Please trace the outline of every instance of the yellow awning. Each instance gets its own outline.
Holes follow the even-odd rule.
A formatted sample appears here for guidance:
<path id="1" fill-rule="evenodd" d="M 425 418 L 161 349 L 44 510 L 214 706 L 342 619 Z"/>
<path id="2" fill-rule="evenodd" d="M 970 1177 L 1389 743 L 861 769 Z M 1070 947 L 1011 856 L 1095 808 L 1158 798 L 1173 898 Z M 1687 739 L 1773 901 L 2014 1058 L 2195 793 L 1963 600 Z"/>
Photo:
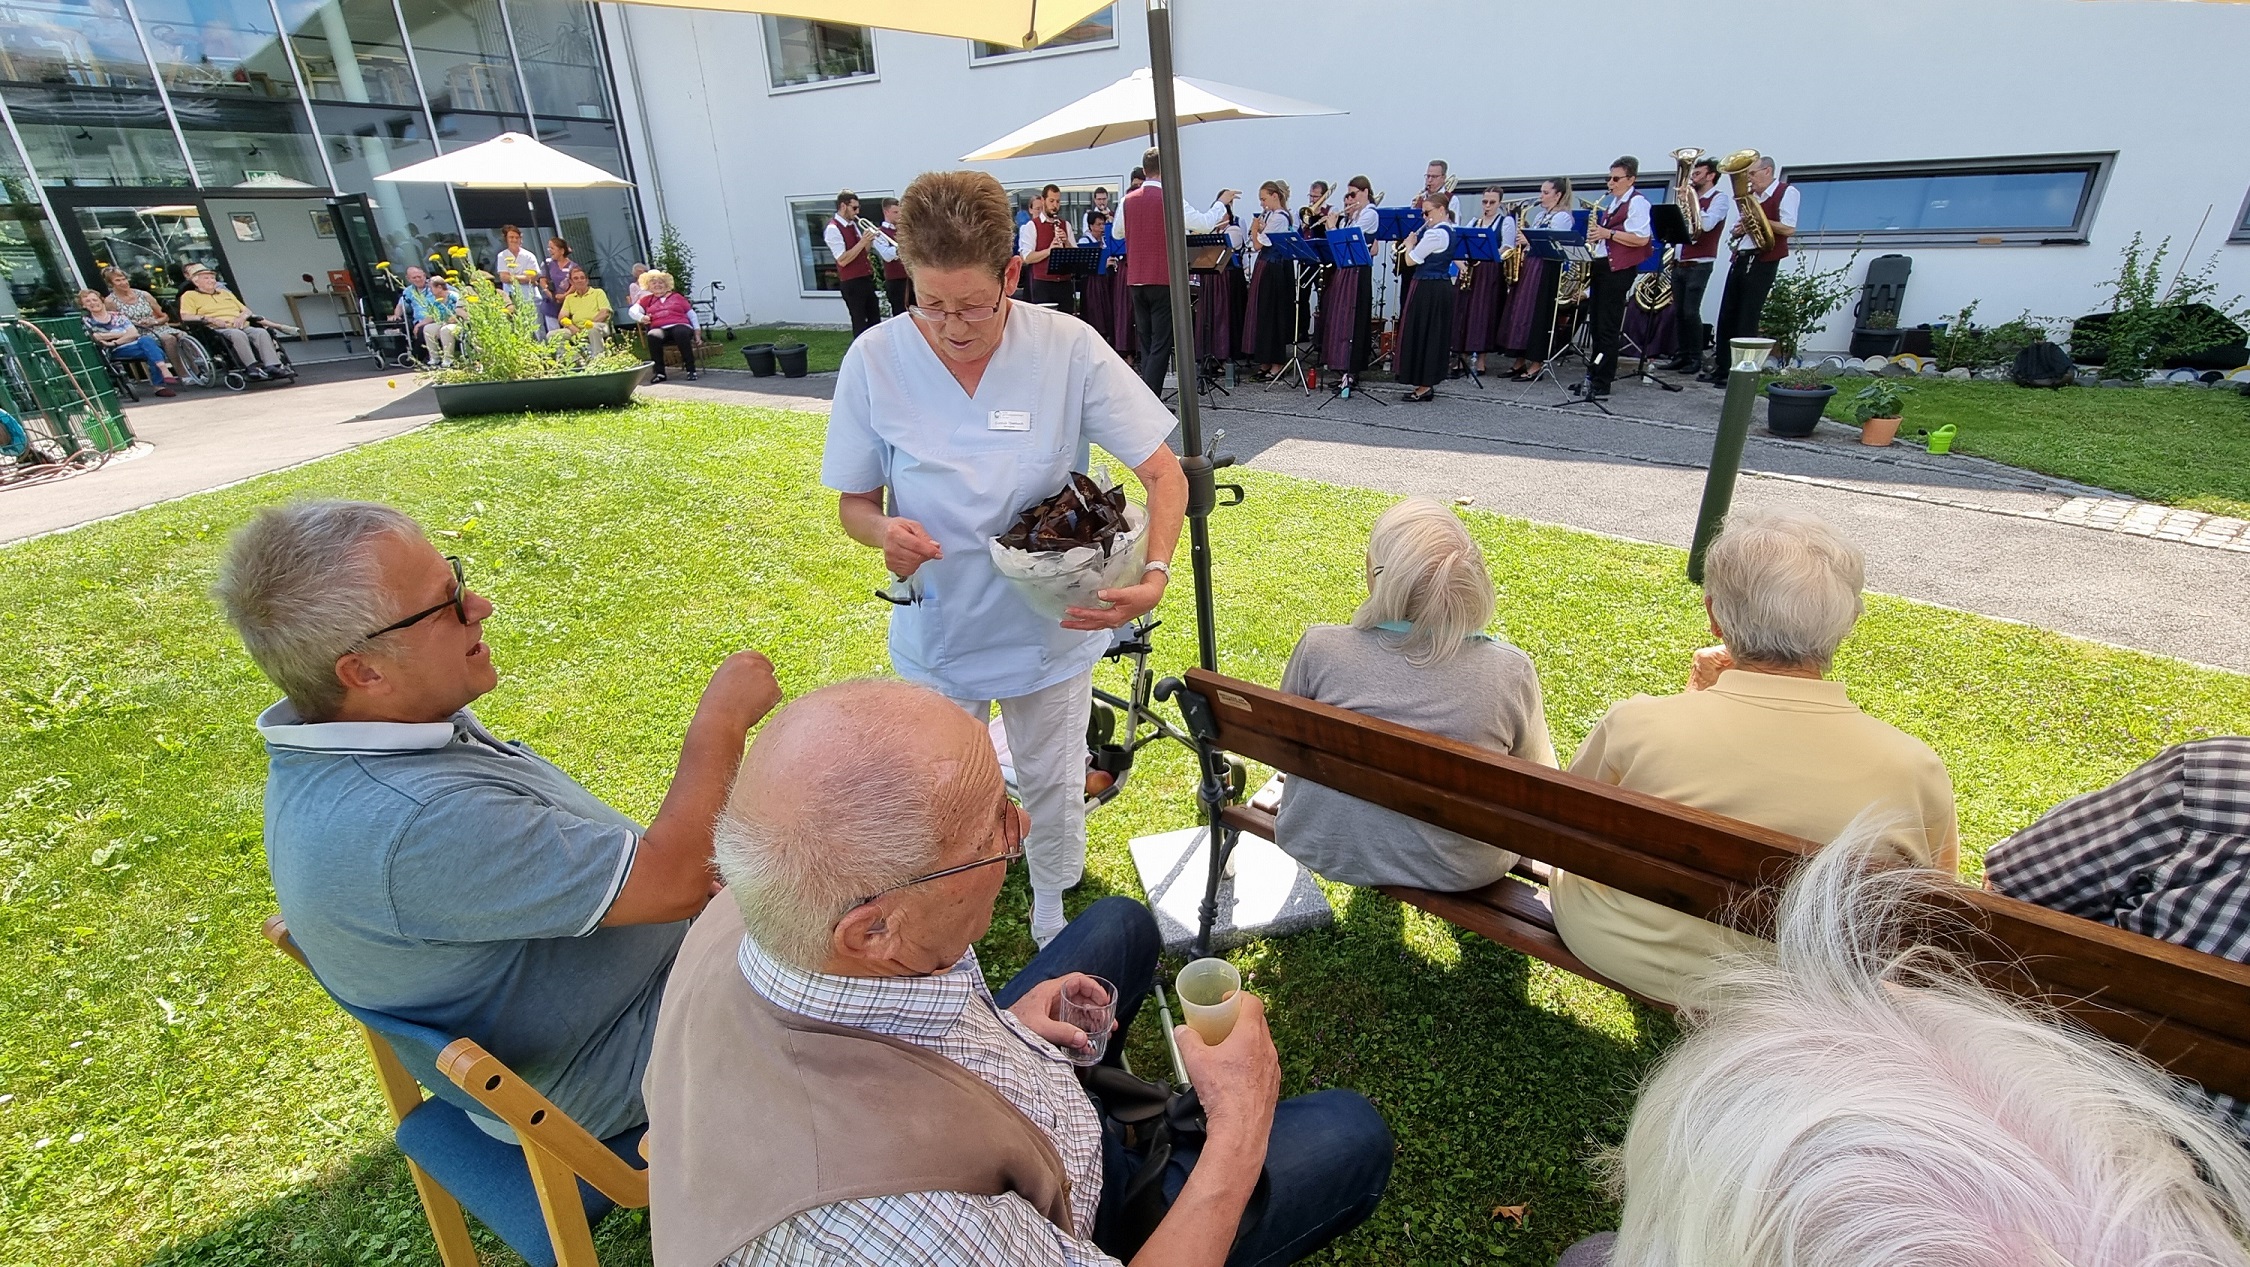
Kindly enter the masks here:
<path id="1" fill-rule="evenodd" d="M 630 3 L 797 17 L 806 19 L 984 41 L 1013 48 L 1025 48 L 1039 45 L 1073 28 L 1112 0 L 621 0 Z"/>

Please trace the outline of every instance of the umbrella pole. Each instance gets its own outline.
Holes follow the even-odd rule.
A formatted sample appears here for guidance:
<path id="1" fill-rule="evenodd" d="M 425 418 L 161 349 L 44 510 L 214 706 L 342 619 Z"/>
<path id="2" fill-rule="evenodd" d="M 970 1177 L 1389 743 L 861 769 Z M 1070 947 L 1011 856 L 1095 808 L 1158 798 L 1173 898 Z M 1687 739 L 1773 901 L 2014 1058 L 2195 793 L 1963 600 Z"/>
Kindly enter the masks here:
<path id="1" fill-rule="evenodd" d="M 1184 192 L 1175 97 L 1168 0 L 1147 0 L 1147 24 L 1155 109 L 1155 142 L 1159 150 L 1166 230 L 1166 250 L 1182 448 L 1181 463 L 1189 486 L 1186 510 L 1200 665 L 1211 672 L 1218 668 L 1208 518 L 1216 503 L 1215 470 L 1233 460 L 1204 452 L 1195 373 L 1195 345 L 1183 213 Z M 1209 873 L 1200 909 L 1196 953 L 1207 956 L 1217 912 L 1217 894 L 1236 836 L 1219 819 L 1230 798 L 1229 762 L 1214 744 L 1207 714 L 1198 720 L 1195 697 L 1180 692 L 1176 682 L 1171 682 L 1193 735 L 1201 773 L 1197 795 L 1205 820 Z"/>

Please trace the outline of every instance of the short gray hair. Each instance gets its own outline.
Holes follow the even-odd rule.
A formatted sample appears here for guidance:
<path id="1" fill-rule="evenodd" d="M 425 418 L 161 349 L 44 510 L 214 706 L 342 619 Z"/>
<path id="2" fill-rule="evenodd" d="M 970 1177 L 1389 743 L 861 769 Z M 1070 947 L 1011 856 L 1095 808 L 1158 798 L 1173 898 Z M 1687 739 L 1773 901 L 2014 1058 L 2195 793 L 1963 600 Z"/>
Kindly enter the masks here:
<path id="1" fill-rule="evenodd" d="M 1821 520 L 1805 515 L 1742 513 L 1731 516 L 1706 555 L 1704 585 L 1714 618 L 1731 655 L 1739 662 L 1772 665 L 1830 667 L 1835 651 L 1863 611 L 1864 558 L 1860 550 Z"/>
<path id="2" fill-rule="evenodd" d="M 1367 549 L 1369 596 L 1352 616 L 1352 627 L 1368 631 L 1388 622 L 1410 622 L 1411 632 L 1391 636 L 1410 664 L 1423 668 L 1448 660 L 1468 637 L 1483 630 L 1493 619 L 1497 601 L 1484 556 L 1454 510 L 1424 495 L 1405 499 L 1388 509 L 1376 522 Z"/>
<path id="3" fill-rule="evenodd" d="M 212 593 L 261 672 L 283 690 L 304 720 L 317 722 L 332 718 L 345 694 L 335 669 L 336 660 L 367 641 L 365 633 L 395 619 L 376 562 L 375 547 L 386 536 L 421 539 L 422 527 L 401 511 L 374 502 L 310 501 L 263 509 L 231 539 Z"/>
<path id="4" fill-rule="evenodd" d="M 804 970 L 819 971 L 828 956 L 835 924 L 861 899 L 929 870 L 975 809 L 968 796 L 974 766 L 990 763 L 991 783 L 999 787 L 998 765 L 989 742 L 969 751 L 970 769 L 946 759 L 957 754 L 933 750 L 928 715 L 933 706 L 968 715 L 934 691 L 894 680 L 866 679 L 822 687 L 784 706 L 767 722 L 748 752 L 715 829 L 715 863 L 743 915 L 746 931 L 764 952 Z"/>
<path id="5" fill-rule="evenodd" d="M 1950 918 L 1925 900 L 1953 878 L 1888 864 L 1879 821 L 1867 814 L 1805 865 L 1783 896 L 1773 954 L 1735 959 L 1704 983 L 1689 1032 L 1648 1079 L 1612 1167 L 1625 1207 L 1611 1267 L 1707 1263 L 1752 1267 L 2015 1263 L 2107 1267 L 2162 1263 L 2241 1264 L 2250 1217 L 2250 1155 L 2219 1121 L 2195 1107 L 2194 1092 L 2137 1054 L 1985 987 L 1959 958 L 1908 938 Z"/>

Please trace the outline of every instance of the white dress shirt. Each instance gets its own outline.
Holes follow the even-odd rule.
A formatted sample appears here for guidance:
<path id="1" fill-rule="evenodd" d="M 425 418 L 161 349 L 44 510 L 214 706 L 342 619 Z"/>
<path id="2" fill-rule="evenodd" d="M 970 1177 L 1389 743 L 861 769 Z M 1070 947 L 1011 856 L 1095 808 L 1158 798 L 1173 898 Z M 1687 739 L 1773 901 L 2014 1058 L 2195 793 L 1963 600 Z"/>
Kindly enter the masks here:
<path id="1" fill-rule="evenodd" d="M 1732 192 L 1723 181 L 1711 190 L 1708 195 L 1710 201 L 1708 207 L 1702 207 L 1700 195 L 1698 199 L 1702 224 L 1707 228 L 1718 226 L 1723 230 L 1736 214 L 1736 205 Z"/>
<path id="2" fill-rule="evenodd" d="M 878 234 L 871 249 L 885 264 L 897 261 L 899 253 L 898 245 L 895 239 L 895 227 L 885 220 L 881 226 L 884 232 Z"/>
<path id="3" fill-rule="evenodd" d="M 1451 244 L 1451 234 L 1448 224 L 1424 225 L 1413 246 L 1407 248 L 1407 259 L 1417 266 L 1431 256 L 1447 250 Z"/>
<path id="4" fill-rule="evenodd" d="M 1651 212 L 1648 200 L 1636 191 L 1628 197 L 1625 223 L 1617 231 L 1624 234 L 1648 237 L 1652 235 Z M 1595 258 L 1607 258 L 1609 242 L 1604 240 L 1591 243 L 1590 252 Z M 1605 224 L 1617 205 L 1616 199 L 1607 199 L 1600 222 Z"/>
<path id="5" fill-rule="evenodd" d="M 1783 191 L 1779 205 L 1779 214 L 1775 218 L 1778 223 L 1793 229 L 1797 226 L 1801 199 L 1799 190 L 1792 182 Z M 1741 209 L 1730 197 L 1726 226 L 1729 244 L 1737 252 L 1745 250 L 1755 253 L 1757 248 L 1747 234 L 1740 238 L 1732 237 L 1734 227 L 1741 219 Z M 1754 195 L 1760 202 L 1772 192 L 1769 185 L 1766 195 Z"/>
<path id="6" fill-rule="evenodd" d="M 1190 234 L 1207 233 L 1227 216 L 1228 209 L 1223 201 L 1215 200 L 1207 210 L 1199 210 L 1187 204 L 1183 197 L 1180 203 L 1185 231 Z M 1126 237 L 1125 217 L 1121 210 L 1113 221 L 1113 235 L 1122 242 Z M 1161 187 L 1157 180 L 1149 179 L 1144 182 L 1144 187 Z"/>
<path id="7" fill-rule="evenodd" d="M 1018 226 L 1016 240 L 1018 256 L 1024 256 L 1037 249 L 1037 226 L 1050 221 L 1042 214 L 1026 220 L 1022 225 Z M 1049 247 L 1068 245 L 1063 234 L 1059 233 Z"/>
<path id="8" fill-rule="evenodd" d="M 845 223 L 839 218 L 832 217 L 823 230 L 823 239 L 831 255 L 832 260 L 840 260 L 848 248 L 841 233 Z M 876 234 L 878 241 L 882 235 Z"/>
<path id="9" fill-rule="evenodd" d="M 799 1213 L 729 1255 L 721 1267 L 881 1267 L 901 1263 L 970 1267 L 999 1263 L 1083 1267 L 1116 1262 L 1091 1242 L 1103 1181 L 1101 1124 L 1067 1057 L 995 1003 L 972 948 L 947 972 L 925 977 L 861 978 L 809 972 L 778 962 L 745 936 L 737 956 L 748 984 L 773 1004 L 816 1020 L 861 1028 L 914 1044 L 956 1063 L 999 1093 L 1048 1137 L 1062 1160 L 1070 1185 L 1071 1233 L 1066 1234 L 1019 1195 L 922 1192 L 840 1201 Z"/>

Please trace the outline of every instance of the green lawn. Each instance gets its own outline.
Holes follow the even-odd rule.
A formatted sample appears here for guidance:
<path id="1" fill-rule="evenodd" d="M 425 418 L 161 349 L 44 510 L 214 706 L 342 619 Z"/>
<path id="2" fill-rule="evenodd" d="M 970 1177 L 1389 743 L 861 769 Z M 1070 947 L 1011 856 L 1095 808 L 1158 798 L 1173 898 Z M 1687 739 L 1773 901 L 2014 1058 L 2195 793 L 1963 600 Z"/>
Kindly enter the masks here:
<path id="1" fill-rule="evenodd" d="M 272 697 L 204 597 L 226 534 L 259 505 L 297 495 L 348 495 L 391 500 L 433 527 L 499 607 L 488 631 L 504 680 L 479 711 L 502 734 L 524 738 L 632 814 L 653 813 L 706 671 L 734 647 L 768 651 L 790 692 L 884 667 L 878 561 L 844 542 L 812 477 L 822 419 L 665 402 L 610 415 L 449 424 L 5 552 L 0 578 L 0 1263 L 434 1263 L 434 1256 L 355 1037 L 302 971 L 266 947 L 256 928 L 273 904 L 260 849 L 261 752 L 249 722 Z M 1672 1032 L 1666 1020 L 1374 894 L 1335 888 L 1336 929 L 1246 948 L 1236 958 L 1270 1002 L 1289 1091 L 1349 1085 L 1373 1097 L 1402 1141 L 1391 1196 L 1334 1259 L 1365 1264 L 1489 1262 L 1545 1267 L 1565 1242 L 1615 1219 L 1586 1162 L 1622 1130 L 1635 1080 Z M 1931 742 L 1950 761 L 1970 857 L 2059 799 L 2106 782 L 2169 742 L 2250 730 L 2250 679 L 1879 596 L 1843 654 L 1839 671 L 1870 710 Z M 1705 621 L 1678 552 L 1470 513 L 1500 585 L 1503 625 L 1539 662 L 1557 743 L 1567 753 L 1617 697 L 1677 688 Z M 1213 520 L 1226 669 L 1270 684 L 1304 624 L 1345 618 L 1360 596 L 1359 546 L 1386 497 L 1243 471 L 1251 501 Z M 1184 750 L 1151 748 L 1128 793 L 1093 819 L 1090 878 L 1072 901 L 1136 890 L 1125 841 L 1190 821 L 1193 783 Z M 997 977 L 1029 957 L 1020 872 L 983 951 Z M 1193 654 L 1187 585 L 1171 597 L 1160 667 L 1174 672 Z M 606 1262 L 646 1263 L 645 1224 L 624 1216 L 604 1227 Z M 1152 1021 L 1133 1036 L 1137 1065 L 1160 1068 Z M 1525 1226 L 1493 1219 L 1502 1205 L 1527 1206 Z"/>
<path id="2" fill-rule="evenodd" d="M 779 326 L 734 328 L 735 342 L 728 349 L 724 363 L 730 368 L 742 369 L 738 348 L 745 344 L 802 342 L 807 346 L 807 371 L 817 373 L 838 371 L 843 356 L 851 341 L 850 331 L 846 330 Z"/>
<path id="3" fill-rule="evenodd" d="M 2250 401 L 2232 392 L 2192 388 L 2095 389 L 2068 387 L 2057 390 L 2024 389 L 2009 383 L 1916 379 L 1906 400 L 1903 435 L 1952 423 L 1960 428 L 1953 449 L 2181 508 L 2250 518 Z M 1854 422 L 1851 397 L 1868 379 L 1839 379 L 1827 415 L 1845 423 Z"/>

